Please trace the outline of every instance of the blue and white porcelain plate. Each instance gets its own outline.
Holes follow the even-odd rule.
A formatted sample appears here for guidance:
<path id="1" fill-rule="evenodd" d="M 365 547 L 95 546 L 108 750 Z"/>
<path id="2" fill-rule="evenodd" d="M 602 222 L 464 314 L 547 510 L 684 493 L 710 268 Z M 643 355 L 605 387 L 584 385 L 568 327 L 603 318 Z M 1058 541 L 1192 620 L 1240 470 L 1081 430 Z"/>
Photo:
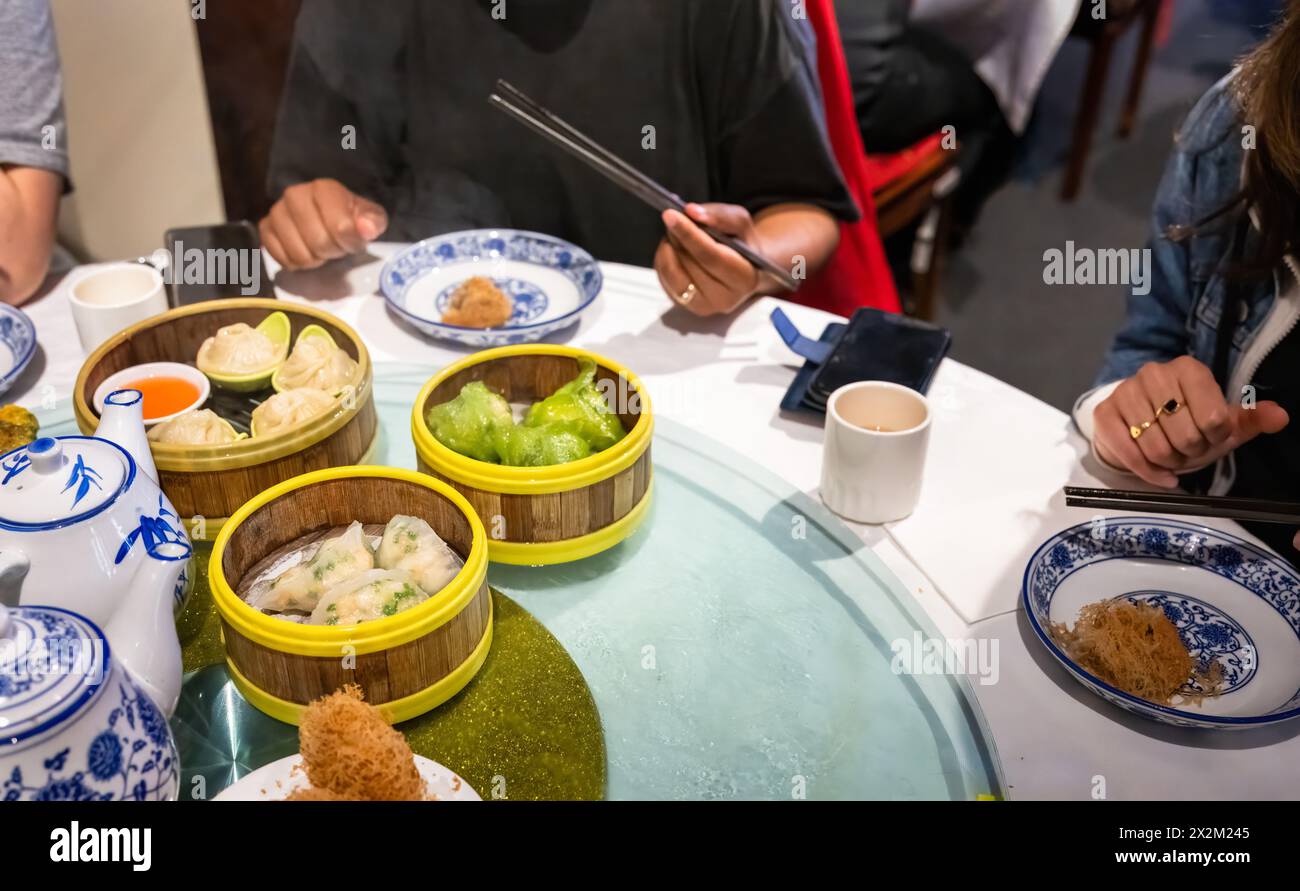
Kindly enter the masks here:
<path id="1" fill-rule="evenodd" d="M 537 233 L 505 229 L 487 229 L 454 233 L 427 239 L 410 246 L 390 258 L 381 271 L 380 286 L 387 303 L 397 314 L 426 335 L 476 348 L 487 348 L 535 341 L 576 323 L 599 294 L 604 279 L 598 265 L 588 252 L 560 239 Z M 514 303 L 514 315 L 504 327 L 490 329 L 477 329 L 445 324 L 440 321 L 453 292 L 464 280 L 480 275 L 491 279 Z"/>
<path id="2" fill-rule="evenodd" d="M 8 390 L 30 362 L 34 354 L 37 341 L 35 327 L 30 318 L 18 308 L 0 302 L 0 395 Z"/>
<path id="3" fill-rule="evenodd" d="M 1100 519 L 1061 531 L 1042 544 L 1026 566 L 1021 599 L 1035 633 L 1051 653 L 1075 678 L 1106 700 L 1133 713 L 1175 726 L 1234 729 L 1273 724 L 1300 716 L 1300 576 L 1290 564 L 1265 549 L 1218 530 L 1174 519 L 1154 517 Z M 1180 694 L 1172 707 L 1155 704 L 1118 690 L 1074 663 L 1047 634 L 1049 623 L 1074 624 L 1081 606 L 1117 597 L 1159 606 L 1176 626 L 1193 657 L 1203 668 L 1213 661 L 1221 665 L 1224 681 L 1218 696 L 1204 698 L 1199 704 Z M 1190 684 L 1183 693 L 1197 694 Z"/>

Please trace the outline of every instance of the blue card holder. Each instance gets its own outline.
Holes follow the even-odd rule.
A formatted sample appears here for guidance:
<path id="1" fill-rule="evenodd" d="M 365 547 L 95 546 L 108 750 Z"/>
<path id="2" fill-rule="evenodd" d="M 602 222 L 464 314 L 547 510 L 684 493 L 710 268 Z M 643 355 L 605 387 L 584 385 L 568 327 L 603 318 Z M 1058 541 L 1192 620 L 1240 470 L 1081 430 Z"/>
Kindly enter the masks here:
<path id="1" fill-rule="evenodd" d="M 791 349 L 805 358 L 805 363 L 798 371 L 780 404 L 781 410 L 785 412 L 815 416 L 823 416 L 825 412 L 807 404 L 804 400 L 819 367 L 831 353 L 847 326 L 843 323 L 830 323 L 816 341 L 801 335 L 783 311 L 778 308 L 772 312 L 772 321 L 782 338 Z"/>

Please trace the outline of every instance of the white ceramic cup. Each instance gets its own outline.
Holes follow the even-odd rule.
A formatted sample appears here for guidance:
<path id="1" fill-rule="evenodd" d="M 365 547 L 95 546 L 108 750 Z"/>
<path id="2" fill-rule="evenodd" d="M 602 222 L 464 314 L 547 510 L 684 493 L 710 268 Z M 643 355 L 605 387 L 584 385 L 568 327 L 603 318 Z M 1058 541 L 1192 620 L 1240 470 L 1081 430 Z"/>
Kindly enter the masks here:
<path id="1" fill-rule="evenodd" d="M 83 349 L 88 353 L 122 329 L 168 310 L 168 301 L 162 276 L 150 265 L 138 263 L 120 262 L 103 265 L 87 271 L 73 282 L 68 293 L 74 320 Z"/>
<path id="2" fill-rule="evenodd" d="M 867 381 L 850 384 L 835 391 L 828 401 L 820 495 L 831 511 L 855 522 L 878 524 L 905 518 L 915 509 L 919 499 L 929 438 L 931 413 L 927 398 L 910 388 L 884 381 Z"/>

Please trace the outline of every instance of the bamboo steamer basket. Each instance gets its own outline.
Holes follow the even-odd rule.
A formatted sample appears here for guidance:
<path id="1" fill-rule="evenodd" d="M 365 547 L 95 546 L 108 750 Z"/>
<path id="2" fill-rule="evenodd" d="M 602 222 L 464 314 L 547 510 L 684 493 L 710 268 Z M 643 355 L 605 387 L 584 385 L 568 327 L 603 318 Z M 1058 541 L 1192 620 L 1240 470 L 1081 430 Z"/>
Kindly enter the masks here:
<path id="1" fill-rule="evenodd" d="M 351 682 L 361 685 L 369 702 L 379 707 L 394 724 L 430 711 L 460 691 L 481 668 L 492 642 L 492 606 L 487 580 L 487 543 L 484 528 L 468 502 L 448 485 L 410 470 L 367 466 L 330 469 L 306 474 L 268 489 L 237 510 L 216 538 L 209 565 L 209 580 L 231 677 L 244 697 L 261 711 L 280 720 L 297 725 L 304 705 Z M 398 514 L 421 517 L 466 561 L 454 580 L 427 601 L 395 615 L 350 626 L 312 626 L 277 620 L 241 599 L 258 575 L 280 556 L 359 520 L 375 531 Z"/>
<path id="2" fill-rule="evenodd" d="M 239 322 L 254 326 L 272 312 L 285 312 L 291 323 L 291 346 L 302 329 L 312 324 L 321 326 L 360 365 L 360 379 L 351 395 L 339 401 L 336 409 L 282 434 L 211 446 L 182 446 L 150 443 L 162 487 L 182 518 L 203 518 L 203 524 L 192 523 L 201 538 L 213 536 L 240 505 L 269 487 L 309 471 L 363 463 L 377 441 L 378 421 L 372 397 L 372 369 L 369 354 L 359 335 L 341 320 L 314 307 L 279 300 L 238 298 L 207 302 L 171 310 L 121 331 L 95 350 L 82 366 L 75 383 L 74 412 L 79 429 L 86 434 L 92 433 L 100 421 L 91 401 L 99 384 L 114 372 L 143 363 L 161 361 L 193 363 L 201 344 L 221 327 Z"/>
<path id="3" fill-rule="evenodd" d="M 491 561 L 519 565 L 549 565 L 581 559 L 604 551 L 630 536 L 643 520 L 651 500 L 653 476 L 651 453 L 653 414 L 648 395 L 633 372 L 608 359 L 578 348 L 543 344 L 525 344 L 482 351 L 446 367 L 423 387 L 413 407 L 412 430 L 420 470 L 455 487 L 474 507 L 487 528 Z M 480 380 L 512 402 L 530 403 L 545 398 L 577 375 L 581 358 L 596 362 L 596 383 L 617 396 L 614 406 L 628 435 L 607 450 L 567 464 L 535 468 L 507 467 L 472 459 L 452 451 L 435 439 L 424 419 L 429 408 L 455 398 L 465 384 Z"/>

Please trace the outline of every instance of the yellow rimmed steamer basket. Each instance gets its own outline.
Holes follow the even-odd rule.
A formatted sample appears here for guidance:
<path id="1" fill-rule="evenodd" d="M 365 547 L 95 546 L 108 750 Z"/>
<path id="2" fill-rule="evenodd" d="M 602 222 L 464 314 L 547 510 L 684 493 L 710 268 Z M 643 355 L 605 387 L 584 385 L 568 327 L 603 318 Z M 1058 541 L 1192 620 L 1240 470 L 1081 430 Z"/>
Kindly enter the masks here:
<path id="1" fill-rule="evenodd" d="M 492 606 L 487 580 L 487 542 L 484 527 L 467 501 L 449 485 L 413 471 L 384 467 L 347 467 L 309 473 L 270 488 L 236 511 L 216 538 L 209 566 L 209 579 L 231 676 L 243 696 L 258 709 L 279 720 L 298 724 L 304 705 L 349 683 L 360 684 L 366 695 L 394 724 L 423 714 L 458 693 L 482 667 L 492 640 Z M 466 562 L 455 578 L 427 601 L 395 615 L 347 627 L 302 625 L 275 618 L 247 604 L 241 597 L 265 566 L 286 552 L 357 521 L 379 527 L 398 514 L 423 518 Z"/>
<path id="2" fill-rule="evenodd" d="M 412 430 L 420 470 L 455 487 L 473 506 L 487 528 L 491 561 L 519 565 L 549 565 L 581 559 L 603 551 L 631 536 L 643 519 L 651 501 L 653 474 L 651 455 L 653 415 L 649 398 L 638 378 L 624 367 L 602 356 L 572 347 L 542 344 L 526 344 L 482 351 L 446 367 L 423 387 L 413 407 Z M 546 397 L 577 376 L 583 358 L 596 363 L 596 381 L 619 416 L 628 435 L 607 450 L 568 464 L 537 468 L 506 467 L 461 456 L 436 440 L 424 420 L 429 408 L 455 398 L 465 384 L 480 380 L 513 403 L 531 403 Z"/>
<path id="3" fill-rule="evenodd" d="M 283 434 L 212 446 L 180 446 L 153 443 L 151 447 L 161 486 L 183 519 L 203 517 L 206 537 L 211 538 L 240 505 L 269 487 L 309 471 L 365 463 L 377 440 L 378 420 L 372 396 L 372 368 L 369 354 L 358 333 L 339 319 L 311 306 L 270 299 L 234 298 L 207 302 L 171 310 L 119 332 L 94 351 L 84 363 L 75 383 L 74 412 L 79 429 L 86 434 L 92 433 L 100 421 L 91 401 L 100 383 L 115 372 L 146 362 L 165 361 L 193 363 L 201 344 L 221 327 L 242 322 L 254 327 L 272 312 L 283 312 L 290 318 L 291 346 L 301 331 L 311 325 L 321 326 L 359 364 L 359 378 L 353 390 L 339 401 L 337 408 Z"/>

